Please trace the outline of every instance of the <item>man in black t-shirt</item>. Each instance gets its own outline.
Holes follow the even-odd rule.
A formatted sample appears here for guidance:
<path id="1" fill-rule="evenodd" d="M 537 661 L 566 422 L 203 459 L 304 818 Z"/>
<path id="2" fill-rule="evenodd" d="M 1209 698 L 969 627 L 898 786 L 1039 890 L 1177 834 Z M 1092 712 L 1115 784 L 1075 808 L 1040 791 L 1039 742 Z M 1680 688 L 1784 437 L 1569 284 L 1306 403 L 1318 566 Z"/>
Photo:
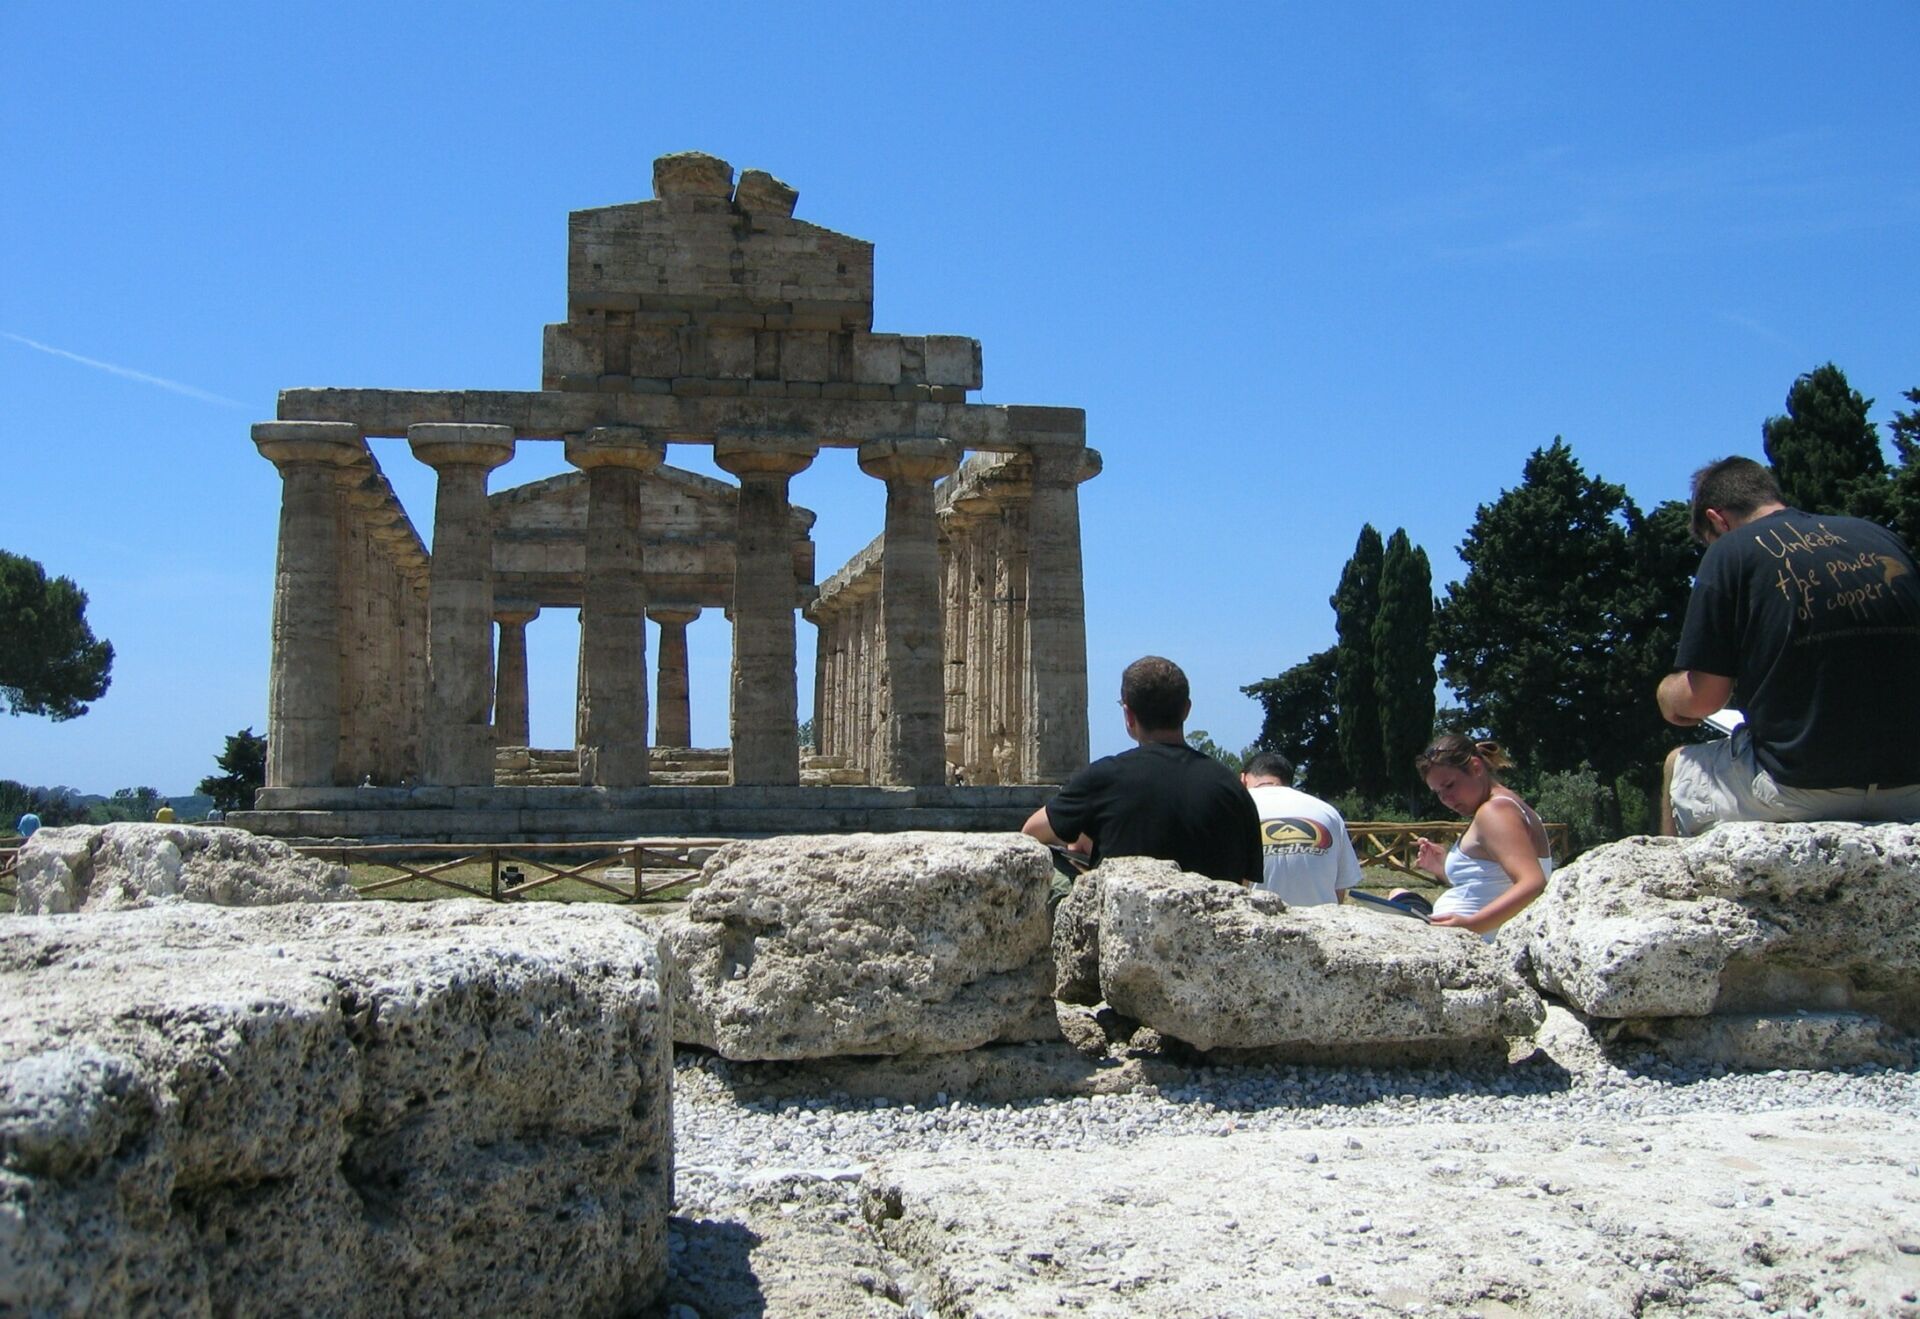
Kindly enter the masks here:
<path id="1" fill-rule="evenodd" d="M 1676 749 L 1667 759 L 1663 790 L 1663 831 L 1690 835 L 1727 820 L 1920 820 L 1920 577 L 1909 549 L 1887 529 L 1858 518 L 1810 514 L 1787 507 L 1768 468 L 1735 456 L 1696 472 L 1692 500 L 1693 535 L 1708 546 L 1697 572 L 1674 667 L 1656 693 L 1662 714 L 1675 725 L 1691 726 L 1736 701 L 1746 719 L 1726 740 Z"/>
<path id="2" fill-rule="evenodd" d="M 1107 857 L 1144 856 L 1174 861 L 1183 869 L 1222 881 L 1259 882 L 1263 867 L 1258 810 L 1239 778 L 1219 762 L 1185 744 L 1184 724 L 1191 707 L 1187 678 L 1176 664 L 1150 655 L 1130 664 L 1123 674 L 1120 698 L 1128 734 L 1139 744 L 1134 749 L 1097 760 L 1078 773 L 1024 824 L 1025 834 L 1088 856 L 1093 865 Z"/>

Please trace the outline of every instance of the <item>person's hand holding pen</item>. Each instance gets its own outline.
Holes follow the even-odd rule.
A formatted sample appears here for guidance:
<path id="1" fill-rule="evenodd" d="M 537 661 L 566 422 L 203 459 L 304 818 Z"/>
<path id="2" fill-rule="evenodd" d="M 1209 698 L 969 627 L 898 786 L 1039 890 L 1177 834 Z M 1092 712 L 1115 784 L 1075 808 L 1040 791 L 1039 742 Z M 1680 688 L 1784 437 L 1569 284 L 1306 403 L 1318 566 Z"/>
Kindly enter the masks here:
<path id="1" fill-rule="evenodd" d="M 1415 840 L 1417 844 L 1416 868 L 1436 878 L 1444 878 L 1447 848 L 1424 836 L 1418 836 Z"/>

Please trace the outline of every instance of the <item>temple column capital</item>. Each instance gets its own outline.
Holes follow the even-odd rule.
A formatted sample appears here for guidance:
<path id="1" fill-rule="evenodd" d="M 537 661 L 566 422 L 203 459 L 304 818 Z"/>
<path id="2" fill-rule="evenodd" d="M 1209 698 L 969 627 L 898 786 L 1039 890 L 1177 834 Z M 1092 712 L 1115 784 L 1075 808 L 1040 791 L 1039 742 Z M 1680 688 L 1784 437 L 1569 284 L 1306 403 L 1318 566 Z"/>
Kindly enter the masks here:
<path id="1" fill-rule="evenodd" d="M 251 434 L 258 451 L 282 470 L 294 465 L 315 463 L 342 468 L 354 466 L 364 461 L 367 455 L 364 433 L 358 425 L 344 422 L 276 421 L 253 424 Z"/>
<path id="2" fill-rule="evenodd" d="M 730 474 L 743 477 L 752 474 L 775 474 L 791 476 L 807 468 L 818 454 L 819 442 L 801 437 L 762 432 L 720 432 L 715 438 L 712 451 L 715 463 Z"/>
<path id="3" fill-rule="evenodd" d="M 580 434 L 565 437 L 564 454 L 567 462 L 584 471 L 608 466 L 646 472 L 656 470 L 664 463 L 666 443 L 647 430 L 636 427 L 594 427 Z"/>
<path id="4" fill-rule="evenodd" d="M 870 441 L 859 446 L 857 453 L 860 469 L 869 475 L 887 481 L 934 481 L 951 474 L 958 466 L 963 453 L 962 447 L 950 440 L 934 438 L 895 438 Z"/>
<path id="5" fill-rule="evenodd" d="M 514 454 L 515 440 L 513 427 L 497 425 L 456 423 L 416 423 L 407 427 L 407 440 L 416 460 L 438 470 L 450 467 L 477 466 L 489 471 L 509 461 Z"/>

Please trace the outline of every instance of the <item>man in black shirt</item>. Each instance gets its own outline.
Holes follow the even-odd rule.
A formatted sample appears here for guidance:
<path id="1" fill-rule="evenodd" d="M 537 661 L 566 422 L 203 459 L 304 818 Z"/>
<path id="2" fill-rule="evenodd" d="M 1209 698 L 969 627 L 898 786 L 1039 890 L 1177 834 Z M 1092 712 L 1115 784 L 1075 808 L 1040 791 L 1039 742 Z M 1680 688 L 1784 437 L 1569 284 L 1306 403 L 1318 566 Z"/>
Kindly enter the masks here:
<path id="1" fill-rule="evenodd" d="M 1094 865 L 1106 857 L 1141 856 L 1172 860 L 1182 868 L 1217 880 L 1257 883 L 1263 875 L 1259 814 L 1246 788 L 1226 766 L 1185 744 L 1184 725 L 1191 707 L 1187 678 L 1175 663 L 1150 655 L 1134 662 L 1123 673 L 1120 698 L 1128 734 L 1139 744 L 1134 749 L 1097 760 L 1078 773 L 1024 824 L 1025 834 L 1088 856 Z"/>
<path id="2" fill-rule="evenodd" d="M 1722 821 L 1920 820 L 1920 581 L 1911 552 L 1890 531 L 1866 520 L 1788 509 L 1768 468 L 1735 456 L 1697 471 L 1692 496 L 1693 535 L 1708 546 L 1697 572 L 1674 668 L 1657 689 L 1660 710 L 1670 723 L 1691 727 L 1736 700 L 1746 719 L 1727 740 L 1679 748 L 1668 757 L 1663 788 L 1663 831 L 1692 835 Z"/>

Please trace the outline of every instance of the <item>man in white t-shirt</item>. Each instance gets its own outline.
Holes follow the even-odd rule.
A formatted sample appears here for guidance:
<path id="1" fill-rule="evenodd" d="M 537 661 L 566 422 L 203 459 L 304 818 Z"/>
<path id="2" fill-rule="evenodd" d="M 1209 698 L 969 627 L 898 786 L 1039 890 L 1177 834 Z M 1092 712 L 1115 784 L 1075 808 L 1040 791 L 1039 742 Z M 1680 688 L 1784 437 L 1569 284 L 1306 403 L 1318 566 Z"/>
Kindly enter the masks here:
<path id="1" fill-rule="evenodd" d="M 1259 812 L 1264 871 L 1261 887 L 1278 895 L 1289 907 L 1345 902 L 1347 891 L 1361 883 L 1360 867 L 1341 814 L 1328 803 L 1291 787 L 1294 767 L 1283 755 L 1267 751 L 1251 757 L 1240 775 Z"/>

